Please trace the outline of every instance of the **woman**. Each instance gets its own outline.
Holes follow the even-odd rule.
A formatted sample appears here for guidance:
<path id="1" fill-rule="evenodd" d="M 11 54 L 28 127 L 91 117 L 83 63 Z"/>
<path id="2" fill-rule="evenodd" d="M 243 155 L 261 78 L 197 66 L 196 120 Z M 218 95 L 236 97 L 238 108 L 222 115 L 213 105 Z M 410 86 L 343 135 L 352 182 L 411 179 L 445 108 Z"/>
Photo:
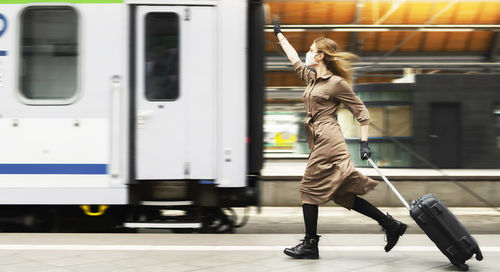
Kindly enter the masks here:
<path id="1" fill-rule="evenodd" d="M 371 157 L 371 151 L 367 144 L 369 119 L 369 112 L 361 100 L 356 96 L 351 87 L 351 72 L 347 69 L 348 63 L 342 59 L 350 59 L 357 56 L 347 52 L 337 52 L 338 46 L 333 40 L 323 37 L 317 38 L 312 44 L 309 51 L 306 55 L 306 62 L 304 66 L 296 51 L 289 43 L 281 31 L 279 24 L 275 22 L 274 31 L 282 48 L 293 65 L 297 74 L 307 85 L 303 95 L 307 118 L 305 125 L 308 135 L 308 143 L 311 150 L 305 172 L 300 185 L 300 189 L 306 233 L 304 240 L 295 247 L 285 249 L 283 253 L 294 258 L 319 259 L 318 247 L 319 237 L 317 231 L 318 206 L 332 200 L 339 205 L 356 211 L 377 221 L 385 231 L 387 238 L 386 253 L 391 250 L 406 230 L 407 225 L 392 218 L 389 214 L 385 214 L 368 202 L 356 195 L 363 195 L 374 189 L 378 182 L 361 174 L 355 169 L 350 157 L 341 129 L 336 118 L 336 114 L 341 102 L 349 109 L 360 124 L 361 128 L 361 139 L 360 154 L 363 161 Z M 312 67 L 315 71 L 307 68 Z"/>

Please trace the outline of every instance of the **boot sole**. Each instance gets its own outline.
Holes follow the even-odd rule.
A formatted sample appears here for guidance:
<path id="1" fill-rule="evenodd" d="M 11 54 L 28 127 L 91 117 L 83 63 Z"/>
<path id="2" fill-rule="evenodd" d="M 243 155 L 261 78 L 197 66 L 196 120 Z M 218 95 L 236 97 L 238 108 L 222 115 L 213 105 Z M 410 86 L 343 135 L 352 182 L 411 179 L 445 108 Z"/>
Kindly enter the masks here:
<path id="1" fill-rule="evenodd" d="M 295 255 L 286 251 L 283 251 L 285 255 L 289 256 L 296 259 L 319 259 L 319 254 L 317 255 Z"/>
<path id="2" fill-rule="evenodd" d="M 399 237 L 403 235 L 406 231 L 407 229 L 407 225 L 403 223 L 400 228 L 398 232 L 398 239 L 394 245 L 394 246 L 389 249 L 390 250 L 385 250 L 386 252 L 390 252 L 388 251 L 392 250 L 399 240 Z"/>

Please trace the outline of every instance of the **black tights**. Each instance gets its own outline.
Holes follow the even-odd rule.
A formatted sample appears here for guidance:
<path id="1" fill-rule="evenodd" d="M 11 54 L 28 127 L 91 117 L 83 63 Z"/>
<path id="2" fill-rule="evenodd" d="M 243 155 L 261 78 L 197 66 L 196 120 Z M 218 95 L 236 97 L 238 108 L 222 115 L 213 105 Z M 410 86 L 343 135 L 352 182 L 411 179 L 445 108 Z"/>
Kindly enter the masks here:
<path id="1" fill-rule="evenodd" d="M 360 213 L 373 219 L 379 223 L 381 223 L 383 219 L 387 218 L 388 217 L 377 208 L 367 201 L 363 199 L 356 196 L 356 198 L 353 206 L 352 209 Z"/>
<path id="2" fill-rule="evenodd" d="M 302 206 L 305 225 L 306 231 L 306 235 L 314 238 L 317 234 L 318 205 L 308 204 L 303 204 Z M 352 209 L 381 223 L 386 217 L 380 210 L 367 201 L 363 199 L 356 196 L 353 207 Z"/>
<path id="3" fill-rule="evenodd" d="M 318 209 L 318 205 L 308 204 L 303 204 L 302 207 L 306 231 L 306 235 L 312 237 L 316 237 L 317 235 L 317 227 Z"/>

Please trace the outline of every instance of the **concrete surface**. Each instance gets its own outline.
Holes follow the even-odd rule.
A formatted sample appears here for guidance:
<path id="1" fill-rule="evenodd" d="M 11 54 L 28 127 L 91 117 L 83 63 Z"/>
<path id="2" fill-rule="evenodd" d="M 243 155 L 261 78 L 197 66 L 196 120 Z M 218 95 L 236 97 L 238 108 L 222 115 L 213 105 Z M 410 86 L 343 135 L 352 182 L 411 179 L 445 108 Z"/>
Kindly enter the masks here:
<path id="1" fill-rule="evenodd" d="M 297 260 L 289 258 L 282 253 L 283 248 L 295 245 L 302 236 L 297 234 L 225 234 L 221 235 L 201 234 L 21 234 L 14 233 L 0 235 L 0 271 L 42 271 L 46 272 L 79 271 L 119 271 L 123 272 L 136 271 L 285 271 L 368 271 L 372 272 L 385 271 L 455 271 L 447 260 L 424 235 L 405 235 L 390 253 L 383 252 L 384 241 L 377 235 L 345 234 L 327 234 L 320 238 L 320 260 Z M 499 271 L 500 263 L 500 235 L 475 235 L 483 251 L 484 260 L 480 262 L 474 259 L 469 260 L 470 271 Z"/>
<path id="2" fill-rule="evenodd" d="M 304 233 L 304 226 L 301 207 L 296 207 L 263 207 L 261 214 L 258 213 L 256 208 L 250 209 L 250 215 L 248 223 L 242 228 L 236 230 L 237 233 L 254 234 L 260 234 L 265 233 L 267 234 Z M 337 207 L 320 206 L 318 218 L 318 234 L 380 234 L 380 240 L 384 238 L 380 227 L 377 222 L 354 211 L 349 211 L 343 208 Z M 500 209 L 480 208 L 452 208 L 450 209 L 462 224 L 473 234 L 500 234 Z M 395 218 L 409 225 L 406 233 L 423 234 L 423 232 L 413 220 L 405 208 L 398 208 L 378 207 L 382 212 L 391 214 Z M 244 213 L 243 209 L 235 209 L 240 219 Z"/>

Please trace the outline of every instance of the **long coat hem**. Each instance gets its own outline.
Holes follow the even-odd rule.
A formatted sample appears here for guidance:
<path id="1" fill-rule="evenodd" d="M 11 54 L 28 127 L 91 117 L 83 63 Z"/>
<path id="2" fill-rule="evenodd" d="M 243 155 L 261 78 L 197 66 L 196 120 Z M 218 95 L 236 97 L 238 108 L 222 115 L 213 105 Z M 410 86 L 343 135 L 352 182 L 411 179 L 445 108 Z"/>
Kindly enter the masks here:
<path id="1" fill-rule="evenodd" d="M 302 202 L 301 204 L 323 205 L 330 201 L 334 201 L 338 205 L 343 207 L 349 210 L 351 210 L 354 204 L 355 198 L 358 195 L 365 195 L 369 192 L 373 190 L 379 183 L 379 182 L 369 178 L 366 178 L 365 186 L 366 192 L 360 193 L 356 193 L 348 192 L 340 194 L 339 193 L 330 195 L 325 201 L 323 196 L 319 197 L 314 195 L 314 193 L 304 191 L 300 190 Z"/>

